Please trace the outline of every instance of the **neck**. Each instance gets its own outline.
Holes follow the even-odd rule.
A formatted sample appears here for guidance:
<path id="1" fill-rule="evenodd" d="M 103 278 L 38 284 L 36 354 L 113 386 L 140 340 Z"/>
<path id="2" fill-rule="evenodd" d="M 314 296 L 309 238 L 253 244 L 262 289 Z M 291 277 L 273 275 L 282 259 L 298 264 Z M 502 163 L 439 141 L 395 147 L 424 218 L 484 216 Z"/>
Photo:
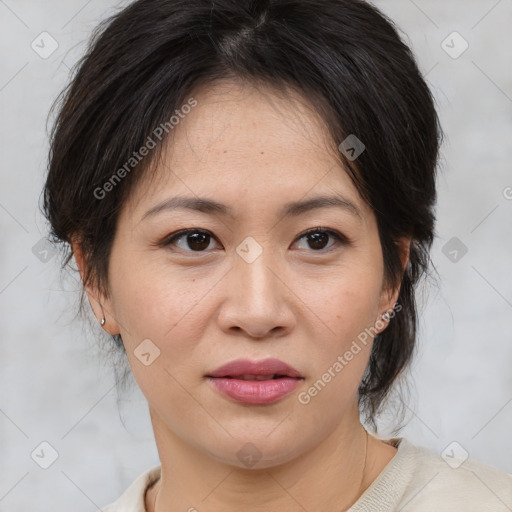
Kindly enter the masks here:
<path id="1" fill-rule="evenodd" d="M 318 445 L 290 461 L 263 469 L 237 467 L 215 459 L 179 438 L 165 426 L 158 416 L 152 410 L 151 417 L 161 463 L 161 478 L 146 494 L 146 512 L 158 510 L 201 510 L 207 508 L 209 512 L 232 512 L 241 510 L 271 512 L 285 510 L 290 512 L 344 510 L 350 507 L 361 495 L 392 455 L 389 450 L 387 460 L 376 458 L 378 440 L 368 435 L 356 416 L 357 421 L 346 421 L 335 429 Z"/>

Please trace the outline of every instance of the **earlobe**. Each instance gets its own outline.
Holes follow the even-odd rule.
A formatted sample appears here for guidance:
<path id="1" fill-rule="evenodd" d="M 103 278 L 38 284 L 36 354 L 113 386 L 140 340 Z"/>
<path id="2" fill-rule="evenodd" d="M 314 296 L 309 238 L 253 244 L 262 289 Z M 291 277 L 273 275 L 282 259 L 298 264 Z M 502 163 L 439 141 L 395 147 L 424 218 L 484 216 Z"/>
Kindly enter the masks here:
<path id="1" fill-rule="evenodd" d="M 388 324 L 395 314 L 395 306 L 397 307 L 400 288 L 401 283 L 391 294 L 388 290 L 382 290 L 381 303 L 381 308 L 379 316 L 376 321 L 376 325 L 382 325 L 383 323 L 387 326 L 382 329 L 377 329 L 381 332 L 386 329 Z M 410 248 L 412 241 L 412 237 L 402 237 L 397 243 L 400 248 L 400 257 L 402 264 L 402 270 L 404 273 L 409 260 L 410 252 Z M 396 310 L 399 311 L 401 308 Z"/>
<path id="2" fill-rule="evenodd" d="M 394 309 L 392 308 L 389 310 L 387 310 L 378 317 L 375 323 L 375 327 L 377 331 L 379 334 L 384 331 L 387 327 L 391 319 L 394 315 Z"/>
<path id="3" fill-rule="evenodd" d="M 410 249 L 412 241 L 412 237 L 404 237 L 399 240 L 398 244 L 400 247 L 400 256 L 402 264 L 402 268 L 404 272 L 407 266 L 409 260 L 410 254 Z"/>
<path id="4" fill-rule="evenodd" d="M 84 285 L 86 264 L 83 254 L 81 245 L 77 239 L 73 239 L 72 247 L 73 253 L 80 275 L 81 280 Z M 89 285 L 85 286 L 86 292 L 91 303 L 91 307 L 95 308 L 92 305 L 91 298 L 94 298 L 95 302 L 99 303 L 99 301 L 91 287 Z"/>
<path id="5" fill-rule="evenodd" d="M 85 288 L 91 308 L 99 323 L 105 331 L 112 335 L 120 334 L 117 323 L 111 314 L 110 315 L 108 305 L 102 304 L 96 291 L 89 285 L 85 287 Z M 82 283 L 84 283 L 85 273 L 85 261 L 81 247 L 77 239 L 74 239 L 72 245 L 73 253 L 79 270 Z"/>
<path id="6" fill-rule="evenodd" d="M 83 283 L 84 275 L 84 260 L 80 244 L 78 240 L 79 239 L 74 238 L 71 244 L 72 251 L 81 277 Z"/>

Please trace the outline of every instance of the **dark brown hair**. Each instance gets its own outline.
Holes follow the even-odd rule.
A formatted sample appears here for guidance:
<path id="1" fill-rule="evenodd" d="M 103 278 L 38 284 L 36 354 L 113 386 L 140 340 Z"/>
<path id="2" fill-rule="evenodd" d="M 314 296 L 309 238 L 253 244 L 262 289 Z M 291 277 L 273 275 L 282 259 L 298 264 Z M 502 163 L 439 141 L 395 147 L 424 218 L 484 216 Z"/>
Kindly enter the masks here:
<path id="1" fill-rule="evenodd" d="M 133 156 L 161 126 L 186 104 L 192 90 L 225 79 L 272 87 L 276 91 L 295 89 L 313 106 L 327 126 L 335 149 L 350 135 L 355 135 L 365 144 L 365 151 L 354 161 L 344 151 L 336 151 L 357 188 L 376 214 L 384 259 L 386 283 L 400 288 L 398 301 L 402 309 L 375 339 L 370 360 L 359 390 L 360 407 L 372 424 L 393 384 L 410 362 L 415 345 L 417 326 L 416 285 L 431 265 L 429 253 L 434 237 L 435 182 L 439 148 L 443 138 L 432 95 L 408 46 L 402 41 L 392 21 L 366 1 L 353 0 L 138 0 L 98 26 L 87 52 L 77 67 L 72 80 L 55 105 L 59 110 L 51 135 L 48 175 L 44 189 L 44 213 L 50 224 L 50 237 L 54 243 L 63 242 L 63 268 L 72 258 L 71 240 L 78 238 L 88 266 L 83 282 L 109 297 L 108 264 L 119 211 L 140 179 L 151 179 L 154 162 L 171 132 L 167 130 L 150 155 L 135 164 L 105 194 L 98 192 Z M 397 240 L 404 235 L 413 237 L 408 264 L 403 273 Z M 121 352 L 124 348 L 119 334 L 112 339 Z"/>

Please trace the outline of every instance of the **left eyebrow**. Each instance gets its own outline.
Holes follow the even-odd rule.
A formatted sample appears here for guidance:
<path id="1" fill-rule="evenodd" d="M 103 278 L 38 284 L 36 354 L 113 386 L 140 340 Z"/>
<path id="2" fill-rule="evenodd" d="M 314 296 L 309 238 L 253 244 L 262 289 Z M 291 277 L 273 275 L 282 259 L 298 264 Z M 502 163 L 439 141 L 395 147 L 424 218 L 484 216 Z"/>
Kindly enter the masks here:
<path id="1" fill-rule="evenodd" d="M 178 196 L 166 199 L 151 208 L 142 216 L 141 221 L 164 211 L 179 209 L 187 209 L 197 211 L 208 214 L 219 214 L 236 218 L 231 207 L 210 199 L 193 197 Z M 295 217 L 316 209 L 325 208 L 338 208 L 347 212 L 362 221 L 363 215 L 359 208 L 350 200 L 341 196 L 318 196 L 304 201 L 290 202 L 285 204 L 278 214 L 279 217 Z"/>
<path id="2" fill-rule="evenodd" d="M 362 221 L 364 218 L 362 213 L 358 207 L 350 200 L 341 196 L 319 196 L 302 201 L 286 203 L 281 212 L 281 216 L 286 217 L 297 216 L 315 209 L 326 208 L 338 208 L 343 210 L 358 218 Z"/>

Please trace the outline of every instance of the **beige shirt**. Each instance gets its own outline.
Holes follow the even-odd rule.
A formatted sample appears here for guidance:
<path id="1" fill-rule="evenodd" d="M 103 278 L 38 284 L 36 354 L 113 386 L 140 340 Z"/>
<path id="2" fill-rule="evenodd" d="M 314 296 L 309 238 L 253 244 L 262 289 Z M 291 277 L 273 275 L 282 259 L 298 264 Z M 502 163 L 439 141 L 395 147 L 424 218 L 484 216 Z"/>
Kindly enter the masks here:
<path id="1" fill-rule="evenodd" d="M 456 459 L 453 451 L 449 452 L 445 459 L 437 453 L 422 447 L 415 446 L 404 438 L 394 438 L 386 441 L 397 448 L 397 452 L 379 475 L 348 512 L 512 512 L 512 475 L 470 458 L 464 461 Z M 146 471 L 137 478 L 116 501 L 103 508 L 102 512 L 146 512 L 144 498 L 146 489 L 159 478 L 161 466 L 156 466 Z"/>

